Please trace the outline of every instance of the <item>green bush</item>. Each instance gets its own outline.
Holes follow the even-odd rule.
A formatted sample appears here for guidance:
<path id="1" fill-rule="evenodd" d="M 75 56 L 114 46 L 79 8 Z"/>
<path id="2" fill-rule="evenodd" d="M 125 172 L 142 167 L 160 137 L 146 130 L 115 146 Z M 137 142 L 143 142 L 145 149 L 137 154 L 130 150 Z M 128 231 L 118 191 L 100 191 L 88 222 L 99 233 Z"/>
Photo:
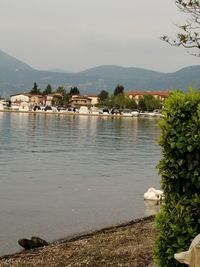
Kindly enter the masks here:
<path id="1" fill-rule="evenodd" d="M 193 238 L 200 233 L 200 92 L 190 89 L 188 93 L 184 93 L 180 91 L 173 91 L 165 102 L 163 112 L 163 118 L 160 122 L 161 134 L 159 142 L 162 149 L 162 158 L 158 165 L 159 172 L 161 176 L 161 186 L 164 192 L 164 198 L 160 212 L 156 217 L 156 226 L 159 232 L 158 236 L 155 242 L 154 255 L 155 262 L 162 267 L 186 266 L 185 264 L 181 264 L 173 258 L 175 253 L 187 250 Z"/>

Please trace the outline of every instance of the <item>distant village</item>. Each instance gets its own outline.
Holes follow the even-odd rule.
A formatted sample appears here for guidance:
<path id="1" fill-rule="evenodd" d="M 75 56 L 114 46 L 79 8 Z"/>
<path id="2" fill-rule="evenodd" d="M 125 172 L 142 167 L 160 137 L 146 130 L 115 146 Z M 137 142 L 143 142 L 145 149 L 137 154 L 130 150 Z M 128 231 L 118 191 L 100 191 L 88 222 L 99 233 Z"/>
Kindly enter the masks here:
<path id="1" fill-rule="evenodd" d="M 66 111 L 78 112 L 82 111 L 84 113 L 100 112 L 100 108 L 105 110 L 106 108 L 108 113 L 112 111 L 114 113 L 119 113 L 124 110 L 132 112 L 132 110 L 144 111 L 149 112 L 155 110 L 159 110 L 162 108 L 162 104 L 165 99 L 170 93 L 167 91 L 131 91 L 125 92 L 123 86 L 119 85 L 115 88 L 114 92 L 110 96 L 107 91 L 103 90 L 97 95 L 82 95 L 77 87 L 71 88 L 70 92 L 66 92 L 66 90 L 62 87 L 58 87 L 58 89 L 53 92 L 51 85 L 47 85 L 46 89 L 42 92 L 38 87 L 36 83 L 34 83 L 32 90 L 29 92 L 20 93 L 11 95 L 9 99 L 5 99 L 0 97 L 0 110 L 23 111 L 36 111 L 59 112 L 68 112 Z"/>

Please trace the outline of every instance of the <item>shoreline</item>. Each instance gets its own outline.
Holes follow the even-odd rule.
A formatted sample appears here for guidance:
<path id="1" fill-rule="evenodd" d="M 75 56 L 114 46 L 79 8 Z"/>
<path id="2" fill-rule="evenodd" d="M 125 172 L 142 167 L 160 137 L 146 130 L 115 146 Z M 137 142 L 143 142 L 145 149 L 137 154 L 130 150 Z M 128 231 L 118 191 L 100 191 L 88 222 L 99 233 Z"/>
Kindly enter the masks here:
<path id="1" fill-rule="evenodd" d="M 21 267 L 26 266 L 50 266 L 91 266 L 132 266 L 136 267 L 147 266 L 152 263 L 152 253 L 153 237 L 155 237 L 154 221 L 155 215 L 148 216 L 126 222 L 121 224 L 115 225 L 97 230 L 72 235 L 52 242 L 47 246 L 31 250 L 23 251 L 12 254 L 4 255 L 0 257 L 0 267 L 13 266 Z M 133 263 L 133 259 L 139 263 L 139 265 L 127 265 L 129 261 Z M 64 262 L 61 265 L 60 260 L 65 258 Z M 126 264 L 120 263 L 118 265 L 118 261 L 127 263 Z M 76 264 L 71 262 L 72 257 Z M 110 253 L 115 255 L 110 258 Z M 55 260 L 50 259 L 49 257 L 53 257 Z M 85 260 L 87 260 L 87 264 L 84 264 Z M 130 253 L 130 259 L 127 258 Z"/>
<path id="2" fill-rule="evenodd" d="M 162 115 L 160 116 L 156 116 L 146 115 L 142 114 L 137 116 L 131 116 L 120 114 L 97 114 L 87 113 L 89 114 L 82 113 L 64 112 L 42 111 L 34 111 L 10 110 L 0 110 L 1 113 L 20 113 L 37 114 L 44 114 L 62 115 L 67 116 L 65 115 L 74 116 L 83 116 L 96 117 L 100 117 L 117 118 L 130 118 L 134 119 L 141 118 L 160 119 L 161 119 Z"/>
<path id="3" fill-rule="evenodd" d="M 69 242 L 75 242 L 75 241 L 91 237 L 100 233 L 106 233 L 110 231 L 117 230 L 121 228 L 132 226 L 135 224 L 152 220 L 153 221 L 155 217 L 155 215 L 151 215 L 147 216 L 139 218 L 129 221 L 118 224 L 116 224 L 106 227 L 101 228 L 101 229 L 79 232 L 80 233 L 75 233 L 63 238 L 60 238 L 51 242 L 49 242 L 49 245 L 55 245 L 64 243 Z M 15 255 L 16 253 L 12 254 L 9 255 Z M 0 259 L 1 261 L 1 257 L 0 255 Z M 3 257 L 6 256 L 5 254 Z M 21 253 L 20 251 L 19 253 Z"/>

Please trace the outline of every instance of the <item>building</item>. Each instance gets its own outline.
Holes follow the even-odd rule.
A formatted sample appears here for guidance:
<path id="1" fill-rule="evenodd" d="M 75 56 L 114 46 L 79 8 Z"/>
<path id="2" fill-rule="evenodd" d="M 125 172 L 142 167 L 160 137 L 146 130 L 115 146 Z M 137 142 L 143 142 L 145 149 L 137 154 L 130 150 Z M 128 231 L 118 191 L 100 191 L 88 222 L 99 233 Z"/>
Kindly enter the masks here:
<path id="1" fill-rule="evenodd" d="M 10 98 L 11 103 L 15 103 L 28 102 L 26 103 L 30 102 L 30 100 L 31 94 L 27 93 L 18 93 L 20 94 L 11 95 Z"/>
<path id="2" fill-rule="evenodd" d="M 92 99 L 90 97 L 86 96 L 76 95 L 72 95 L 71 99 L 69 101 L 69 105 L 74 107 L 87 106 L 91 106 L 92 104 Z"/>
<path id="3" fill-rule="evenodd" d="M 162 101 L 169 96 L 169 92 L 167 91 L 129 91 L 127 94 L 130 99 L 134 99 L 136 102 L 137 103 L 138 103 L 140 98 L 141 98 L 145 95 L 151 95 L 155 97 L 155 98 L 160 100 L 161 101 Z"/>
<path id="4" fill-rule="evenodd" d="M 7 107 L 8 103 L 9 102 L 5 101 L 7 100 L 1 97 L 0 98 L 0 110 L 3 110 Z"/>
<path id="5" fill-rule="evenodd" d="M 31 94 L 27 93 L 18 93 L 20 94 L 11 95 L 10 97 L 11 105 L 11 109 L 14 110 L 24 109 L 25 105 L 26 106 L 26 110 L 27 110 L 27 106 L 31 105 L 30 104 L 30 102 Z"/>
<path id="6" fill-rule="evenodd" d="M 99 97 L 94 95 L 89 95 L 87 96 L 90 100 L 91 98 L 91 105 L 94 106 L 98 104 L 99 102 Z"/>
<path id="7" fill-rule="evenodd" d="M 32 105 L 41 105 L 45 104 L 45 100 L 44 96 L 40 95 L 31 95 L 30 97 L 30 101 Z"/>
<path id="8" fill-rule="evenodd" d="M 54 93 L 46 95 L 45 96 L 45 101 L 44 99 L 45 105 L 51 106 L 60 101 L 57 100 L 61 100 L 63 99 L 63 95 L 60 93 Z"/>

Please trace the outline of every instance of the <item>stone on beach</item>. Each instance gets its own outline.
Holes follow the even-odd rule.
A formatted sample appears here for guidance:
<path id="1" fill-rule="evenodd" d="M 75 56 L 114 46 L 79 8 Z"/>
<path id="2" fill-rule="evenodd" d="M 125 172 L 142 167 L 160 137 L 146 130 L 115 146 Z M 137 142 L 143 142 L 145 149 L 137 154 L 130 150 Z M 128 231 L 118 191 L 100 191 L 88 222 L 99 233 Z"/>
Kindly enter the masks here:
<path id="1" fill-rule="evenodd" d="M 191 267 L 200 267 L 200 234 L 198 234 L 193 240 L 188 250 L 189 251 L 185 251 L 178 253 L 174 254 L 174 258 L 181 263 L 183 263 L 189 265 Z"/>
<path id="2" fill-rule="evenodd" d="M 20 239 L 18 240 L 18 244 L 24 248 L 26 250 L 28 250 L 44 246 L 48 245 L 48 242 L 43 239 L 42 238 L 33 236 L 33 237 L 30 238 L 32 239 L 25 239 L 27 238 Z"/>

